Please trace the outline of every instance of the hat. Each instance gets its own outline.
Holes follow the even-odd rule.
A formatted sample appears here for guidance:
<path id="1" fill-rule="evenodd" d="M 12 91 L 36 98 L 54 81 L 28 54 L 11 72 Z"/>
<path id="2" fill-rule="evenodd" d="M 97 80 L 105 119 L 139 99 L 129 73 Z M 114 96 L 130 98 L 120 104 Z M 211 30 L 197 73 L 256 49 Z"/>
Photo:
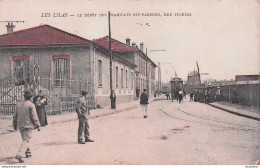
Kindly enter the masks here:
<path id="1" fill-rule="evenodd" d="M 33 96 L 31 92 L 29 90 L 25 90 L 27 91 L 24 91 L 24 96 L 28 97 L 32 97 Z"/>
<path id="2" fill-rule="evenodd" d="M 89 94 L 85 91 L 82 91 L 81 93 L 82 95 L 86 95 Z"/>
<path id="3" fill-rule="evenodd" d="M 145 89 L 143 89 L 143 91 L 148 91 Z"/>

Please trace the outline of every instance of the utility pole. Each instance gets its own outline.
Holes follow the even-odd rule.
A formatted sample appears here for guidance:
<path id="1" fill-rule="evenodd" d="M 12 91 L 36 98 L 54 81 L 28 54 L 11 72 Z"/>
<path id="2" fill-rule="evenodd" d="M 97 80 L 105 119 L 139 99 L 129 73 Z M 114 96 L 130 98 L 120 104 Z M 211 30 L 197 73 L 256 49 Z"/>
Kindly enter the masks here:
<path id="1" fill-rule="evenodd" d="M 111 34 L 110 19 L 110 10 L 108 13 L 108 17 L 109 31 L 109 47 L 110 61 L 110 94 L 112 97 L 112 88 L 113 90 L 112 85 L 112 57 L 111 42 Z M 111 110 L 112 108 L 112 99 L 110 99 L 111 101 Z"/>

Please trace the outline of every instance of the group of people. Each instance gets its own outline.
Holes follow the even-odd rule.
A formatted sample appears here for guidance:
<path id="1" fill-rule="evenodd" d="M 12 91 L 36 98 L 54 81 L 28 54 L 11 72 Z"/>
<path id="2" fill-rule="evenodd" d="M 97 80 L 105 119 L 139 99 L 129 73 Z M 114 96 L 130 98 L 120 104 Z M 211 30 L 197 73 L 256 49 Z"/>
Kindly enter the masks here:
<path id="1" fill-rule="evenodd" d="M 211 103 L 219 100 L 220 98 L 220 88 L 218 87 L 212 87 L 210 88 L 196 89 L 193 93 L 193 90 L 190 94 L 190 101 L 192 101 L 204 103 Z"/>
<path id="2" fill-rule="evenodd" d="M 183 97 L 186 97 L 186 93 L 185 90 L 176 90 L 178 91 L 173 92 L 175 91 L 167 92 L 166 94 L 167 100 L 172 100 L 173 103 L 174 99 L 178 99 L 176 100 L 180 103 L 179 104 L 183 102 Z"/>
<path id="3" fill-rule="evenodd" d="M 13 119 L 13 126 L 15 130 L 19 130 L 22 138 L 22 142 L 18 152 L 15 158 L 21 163 L 25 162 L 24 161 L 22 156 L 25 154 L 26 158 L 32 157 L 32 155 L 29 146 L 31 136 L 33 129 L 38 129 L 40 132 L 40 126 L 47 126 L 47 118 L 45 109 L 45 105 L 47 105 L 47 98 L 42 95 L 40 90 L 39 92 L 40 94 L 32 99 L 33 95 L 31 92 L 26 90 L 24 93 L 24 101 L 17 104 L 17 109 L 14 114 Z M 84 144 L 87 142 L 94 142 L 94 140 L 90 139 L 88 119 L 87 115 L 90 115 L 90 111 L 87 102 L 87 91 L 82 91 L 80 96 L 77 102 L 76 110 L 78 117 L 79 122 L 78 131 L 78 144 Z M 148 96 L 147 91 L 148 90 L 144 89 L 140 97 L 140 102 L 142 109 L 144 118 L 148 117 L 147 107 L 148 105 Z M 110 96 L 111 102 L 111 106 L 114 110 L 116 107 L 116 96 L 114 90 Z"/>
<path id="4" fill-rule="evenodd" d="M 33 96 L 31 92 L 29 91 L 24 91 L 24 101 L 18 103 L 17 105 L 17 109 L 14 113 L 13 118 L 13 126 L 15 130 L 19 130 L 22 138 L 22 142 L 18 152 L 15 158 L 21 163 L 25 162 L 22 158 L 24 152 L 27 159 L 28 158 L 32 156 L 29 146 L 30 138 L 31 140 L 32 129 L 37 128 L 39 132 L 40 130 L 40 126 L 46 126 L 47 124 L 47 118 L 45 109 L 45 105 L 47 105 L 47 98 L 46 98 L 42 95 L 42 91 L 40 89 L 39 94 L 39 95 L 34 97 L 33 101 L 31 101 L 31 100 Z"/>
<path id="5" fill-rule="evenodd" d="M 40 126 L 47 126 L 47 118 L 45 108 L 47 104 L 47 98 L 42 95 L 42 91 L 39 91 L 39 95 L 35 96 L 32 101 L 33 94 L 29 91 L 27 89 L 24 93 L 24 101 L 17 103 L 17 109 L 14 114 L 13 119 L 13 126 L 15 130 L 19 130 L 22 138 L 22 142 L 20 146 L 19 150 L 15 157 L 22 164 L 24 162 L 23 157 L 25 153 L 26 158 L 32 157 L 29 145 L 33 129 L 38 129 L 40 132 Z M 95 142 L 89 138 L 89 126 L 87 117 L 90 113 L 87 103 L 87 91 L 82 91 L 81 95 L 77 102 L 76 112 L 77 112 L 79 122 L 78 133 L 78 144 L 85 144 L 85 142 Z M 115 95 L 111 97 L 115 100 Z M 84 137 L 84 142 L 83 140 Z M 115 108 L 115 104 L 114 105 Z"/>

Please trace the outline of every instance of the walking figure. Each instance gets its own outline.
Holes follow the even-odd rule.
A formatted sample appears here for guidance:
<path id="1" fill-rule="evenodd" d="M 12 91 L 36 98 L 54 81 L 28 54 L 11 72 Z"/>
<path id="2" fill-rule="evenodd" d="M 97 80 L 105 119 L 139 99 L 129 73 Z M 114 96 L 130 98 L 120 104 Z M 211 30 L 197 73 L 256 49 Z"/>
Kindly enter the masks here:
<path id="1" fill-rule="evenodd" d="M 25 162 L 22 158 L 23 154 L 25 154 L 27 158 L 32 157 L 31 152 L 29 147 L 32 131 L 35 127 L 39 129 L 37 130 L 40 131 L 40 123 L 37 114 L 35 106 L 31 101 L 32 95 L 30 91 L 25 91 L 24 94 L 24 98 L 25 100 L 17 104 L 17 109 L 14 114 L 13 119 L 13 126 L 15 130 L 19 130 L 22 138 L 22 142 L 20 146 L 19 150 L 15 158 L 21 163 Z"/>
<path id="2" fill-rule="evenodd" d="M 144 119 L 145 118 L 149 117 L 148 116 L 147 112 L 148 100 L 147 90 L 145 89 L 144 89 L 142 94 L 141 95 L 140 102 L 143 112 Z"/>
<path id="3" fill-rule="evenodd" d="M 112 94 L 110 95 L 111 103 L 111 109 L 116 109 L 116 95 L 114 91 L 115 90 L 112 90 Z"/>
<path id="4" fill-rule="evenodd" d="M 87 99 L 87 93 L 86 91 L 82 91 L 81 97 L 78 99 L 77 104 L 76 111 L 78 115 L 79 122 L 78 133 L 78 143 L 81 144 L 85 144 L 86 141 L 87 142 L 94 142 L 93 140 L 89 139 L 89 126 L 88 122 L 87 115 L 91 115 L 90 114 L 89 110 L 87 106 L 87 102 L 86 97 Z M 84 131 L 85 138 L 85 142 L 83 140 L 83 133 Z"/>
<path id="5" fill-rule="evenodd" d="M 190 94 L 190 102 L 194 100 L 193 99 L 194 93 L 192 91 Z"/>
<path id="6" fill-rule="evenodd" d="M 172 91 L 171 94 L 171 99 L 173 103 L 174 97 L 174 91 Z"/>
<path id="7" fill-rule="evenodd" d="M 39 96 L 38 94 L 35 98 L 34 96 L 33 102 L 35 105 L 37 113 L 41 126 L 46 126 L 48 124 L 47 121 L 47 117 L 45 107 L 47 104 L 47 98 L 42 95 L 42 91 L 40 89 L 39 94 Z"/>
<path id="8" fill-rule="evenodd" d="M 182 96 L 183 93 L 181 89 L 178 93 L 179 103 L 180 105 L 181 101 L 183 101 L 183 94 Z"/>

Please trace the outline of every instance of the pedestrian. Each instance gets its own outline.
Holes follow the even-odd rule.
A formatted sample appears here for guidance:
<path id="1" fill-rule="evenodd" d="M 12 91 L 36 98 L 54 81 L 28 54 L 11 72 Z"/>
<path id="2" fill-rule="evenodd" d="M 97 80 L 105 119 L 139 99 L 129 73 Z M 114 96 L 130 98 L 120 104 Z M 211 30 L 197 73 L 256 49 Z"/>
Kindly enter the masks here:
<path id="1" fill-rule="evenodd" d="M 169 98 L 169 92 L 166 92 L 167 101 Z"/>
<path id="2" fill-rule="evenodd" d="M 136 90 L 136 99 L 140 99 L 139 98 L 140 89 L 138 87 Z"/>
<path id="3" fill-rule="evenodd" d="M 194 93 L 192 91 L 190 94 L 190 102 L 194 100 L 193 99 Z"/>
<path id="4" fill-rule="evenodd" d="M 180 104 L 182 100 L 183 102 L 183 94 L 182 96 L 183 92 L 181 89 L 178 93 L 179 103 Z"/>
<path id="5" fill-rule="evenodd" d="M 111 102 L 111 109 L 116 109 L 116 95 L 113 89 L 112 92 L 110 96 Z"/>
<path id="6" fill-rule="evenodd" d="M 39 95 L 38 95 L 34 97 L 33 102 L 35 105 L 37 113 L 41 126 L 45 126 L 48 125 L 46 112 L 45 107 L 47 104 L 47 98 L 42 95 L 42 90 L 39 90 Z"/>
<path id="7" fill-rule="evenodd" d="M 78 115 L 79 122 L 78 133 L 78 143 L 81 144 L 85 144 L 86 141 L 87 142 L 95 142 L 89 138 L 89 126 L 87 116 L 88 115 L 90 114 L 87 104 L 87 99 L 86 101 L 87 96 L 87 92 L 86 91 L 82 91 L 81 96 L 78 100 L 77 103 L 76 111 Z M 83 140 L 83 133 L 84 131 L 85 138 L 85 142 Z"/>
<path id="8" fill-rule="evenodd" d="M 172 91 L 171 94 L 171 99 L 173 103 L 174 97 L 174 91 Z"/>
<path id="9" fill-rule="evenodd" d="M 22 142 L 20 146 L 19 150 L 16 156 L 14 157 L 21 163 L 25 162 L 22 158 L 22 157 L 25 152 L 26 158 L 32 157 L 31 152 L 29 147 L 32 131 L 34 128 L 38 128 L 38 131 L 40 131 L 40 123 L 37 114 L 35 106 L 31 101 L 32 95 L 30 91 L 24 91 L 24 101 L 18 103 L 16 107 L 17 107 L 17 109 L 14 114 L 13 117 L 13 126 L 15 130 L 19 130 L 22 138 Z"/>
<path id="10" fill-rule="evenodd" d="M 147 112 L 148 100 L 147 90 L 145 89 L 143 89 L 143 93 L 141 95 L 140 102 L 143 112 L 144 119 L 145 118 L 149 117 L 148 116 Z"/>

